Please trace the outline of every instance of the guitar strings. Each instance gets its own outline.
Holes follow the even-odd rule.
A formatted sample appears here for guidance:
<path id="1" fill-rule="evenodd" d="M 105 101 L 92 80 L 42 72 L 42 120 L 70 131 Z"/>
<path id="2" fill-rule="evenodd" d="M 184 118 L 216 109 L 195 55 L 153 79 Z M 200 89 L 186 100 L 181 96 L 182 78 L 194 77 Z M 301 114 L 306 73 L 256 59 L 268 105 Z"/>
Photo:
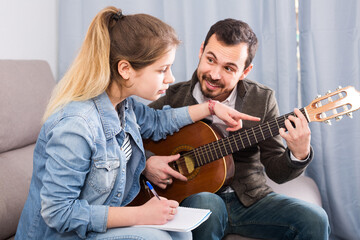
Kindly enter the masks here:
<path id="1" fill-rule="evenodd" d="M 237 151 L 241 149 L 236 145 L 237 147 L 234 146 L 239 139 L 242 141 L 242 147 L 245 148 L 249 145 L 250 147 L 253 141 L 259 142 L 255 135 L 259 133 L 262 132 L 264 137 L 263 141 L 269 137 L 274 136 L 270 130 L 264 134 L 260 128 L 262 126 L 257 126 L 251 129 L 247 129 L 242 132 L 230 136 L 226 138 L 221 139 L 217 141 L 206 144 L 195 149 L 189 151 L 183 154 L 181 159 L 177 160 L 178 165 L 181 167 L 186 167 L 186 165 L 184 157 L 189 157 L 195 160 L 198 166 L 201 166 L 212 160 L 216 160 L 220 158 L 230 154 L 223 154 L 220 146 L 225 146 L 225 152 L 228 153 L 228 146 L 232 149 L 231 144 Z M 248 137 L 248 143 L 244 144 L 242 140 L 244 137 Z M 278 123 L 269 123 L 270 128 L 275 127 Z M 249 130 L 253 130 L 255 134 L 248 134 L 246 131 Z M 216 142 L 219 146 L 214 146 Z M 210 149 L 207 152 L 207 146 Z M 226 140 L 230 144 L 225 143 Z M 213 147 L 209 146 L 213 144 Z M 218 154 L 219 150 L 220 152 L 219 156 Z M 199 155 L 198 159 L 196 155 Z M 211 159 L 209 161 L 205 159 Z M 234 152 L 233 150 L 229 152 Z M 210 154 L 212 158 L 209 157 Z M 213 156 L 216 155 L 216 157 Z"/>
<path id="2" fill-rule="evenodd" d="M 250 140 L 247 145 L 242 142 L 242 147 L 245 148 L 249 145 L 250 147 L 253 141 L 259 142 L 255 135 L 251 135 L 246 133 L 247 129 L 245 131 L 214 142 L 209 143 L 187 152 L 183 154 L 181 159 L 177 160 L 177 162 L 180 167 L 184 167 L 186 165 L 184 157 L 190 156 L 188 157 L 195 159 L 198 166 L 204 165 L 205 163 L 210 162 L 205 159 L 211 159 L 215 160 L 219 159 L 224 156 L 228 155 L 230 154 L 223 154 L 220 146 L 225 146 L 225 152 L 228 153 L 229 146 L 232 150 L 234 147 L 237 151 L 241 149 L 238 145 L 234 146 L 234 144 L 245 137 L 248 137 Z M 274 135 L 270 132 L 266 133 L 262 132 L 264 137 L 263 141 L 264 140 Z M 252 129 L 256 135 L 261 132 L 260 125 Z M 276 123 L 270 123 L 269 126 L 274 127 Z M 229 144 L 224 142 L 228 140 Z M 215 143 L 218 143 L 218 146 L 215 146 Z M 206 148 L 210 149 L 208 152 Z M 220 150 L 220 154 L 218 155 L 219 150 Z M 213 144 L 213 147 L 209 146 Z M 196 155 L 199 155 L 198 159 Z M 211 158 L 209 157 L 211 154 Z M 213 156 L 216 155 L 216 157 Z"/>
<path id="3" fill-rule="evenodd" d="M 233 148 L 237 150 L 237 151 L 241 149 L 236 143 L 240 139 L 242 142 L 242 147 L 245 148 L 249 145 L 250 146 L 252 141 L 259 142 L 258 138 L 255 135 L 260 133 L 265 137 L 261 140 L 264 140 L 269 137 L 273 136 L 272 132 L 265 132 L 265 133 L 261 130 L 259 126 L 252 129 L 254 133 L 248 134 L 247 129 L 245 131 L 211 143 L 206 144 L 190 151 L 182 155 L 185 157 L 188 156 L 193 156 L 197 161 L 197 165 L 203 165 L 203 159 L 205 163 L 207 162 L 205 158 L 210 159 L 209 154 L 215 160 L 227 155 L 233 152 Z M 223 154 L 221 150 L 221 146 L 225 146 L 224 147 L 226 154 Z M 247 137 L 248 139 L 246 144 L 241 140 Z M 271 123 L 269 127 L 274 127 L 276 123 Z M 200 158 L 195 158 L 197 154 Z M 216 142 L 218 146 L 214 146 Z M 227 140 L 230 143 L 226 143 Z M 211 151 L 207 151 L 207 147 L 209 150 Z M 220 149 L 220 155 L 218 153 Z M 199 159 L 202 163 L 200 164 Z M 209 145 L 213 145 L 212 147 Z M 235 147 L 234 142 L 236 145 Z M 213 156 L 216 155 L 216 157 Z"/>
<path id="4" fill-rule="evenodd" d="M 271 130 L 267 129 L 268 130 L 270 134 L 266 132 L 262 131 L 263 125 L 268 125 L 272 130 L 275 127 L 279 128 L 279 121 L 278 122 L 279 118 L 278 119 L 270 121 L 269 120 L 270 123 L 267 122 L 263 124 L 250 129 L 247 129 L 243 131 L 225 138 L 219 140 L 219 142 L 230 141 L 231 146 L 227 144 L 225 145 L 230 146 L 230 148 L 234 147 L 237 151 L 241 149 L 241 148 L 234 146 L 234 143 L 238 142 L 239 138 L 241 140 L 247 137 L 250 139 L 250 142 L 257 141 L 255 142 L 260 142 L 256 136 L 260 136 L 261 140 L 261 141 L 267 139 L 268 137 L 275 136 L 275 134 L 273 134 Z M 243 148 L 247 147 L 250 144 L 246 144 L 242 143 Z M 210 145 L 212 143 L 209 143 L 198 148 L 202 148 L 202 147 L 206 148 L 206 145 Z M 284 119 L 285 121 L 286 117 L 287 116 L 283 117 L 279 117 Z M 282 127 L 283 125 L 283 120 L 280 124 Z M 250 131 L 250 134 L 247 132 Z M 278 133 L 277 131 L 276 136 Z M 249 140 L 246 141 L 249 142 Z M 261 137 L 260 135 L 261 132 Z"/>
<path id="5" fill-rule="evenodd" d="M 290 114 L 294 116 L 296 115 L 292 112 L 274 119 L 252 128 L 246 129 L 242 131 L 228 137 L 206 144 L 182 154 L 182 157 L 177 160 L 176 163 L 182 167 L 186 167 L 185 157 L 195 158 L 194 159 L 199 167 L 211 161 L 219 159 L 232 153 L 240 150 L 259 142 L 271 137 L 278 135 L 278 130 L 274 134 L 272 130 L 277 129 L 284 126 L 284 122 Z M 221 146 L 223 146 L 225 150 L 226 154 L 223 154 L 221 150 Z M 263 131 L 262 128 L 267 125 L 266 131 Z M 239 140 L 241 140 L 241 148 L 238 146 Z M 247 144 L 245 144 L 243 139 L 247 138 Z M 304 114 L 304 108 L 299 110 Z M 220 149 L 220 158 L 218 155 Z M 216 142 L 218 146 L 214 146 Z M 209 151 L 205 148 L 209 147 Z M 198 155 L 199 159 L 195 156 Z M 236 148 L 236 151 L 232 150 Z M 229 143 L 224 143 L 227 141 Z M 213 145 L 212 147 L 209 145 Z M 216 155 L 216 157 L 213 156 Z"/>
<path id="6" fill-rule="evenodd" d="M 283 127 L 283 123 L 289 114 L 270 121 L 264 124 L 257 126 L 253 128 L 244 130 L 244 131 L 226 138 L 216 141 L 218 144 L 218 146 L 214 146 L 214 142 L 201 146 L 186 153 L 182 156 L 187 156 L 191 155 L 194 156 L 196 161 L 199 166 L 203 165 L 203 161 L 201 161 L 201 157 L 205 163 L 207 162 L 205 158 L 207 157 L 209 160 L 209 155 L 206 149 L 207 145 L 209 147 L 210 153 L 213 159 L 214 160 L 218 159 L 224 156 L 228 155 L 233 152 L 233 146 L 237 151 L 241 149 L 236 143 L 239 138 L 242 142 L 243 148 L 253 145 L 250 143 L 255 141 L 257 143 L 268 138 L 275 135 L 272 133 L 271 128 L 275 127 L 279 128 L 279 120 L 281 120 L 280 126 Z M 264 125 L 268 125 L 270 128 L 268 133 L 262 131 L 261 128 Z M 220 141 L 225 148 L 226 155 L 222 153 L 220 145 Z M 248 144 L 244 144 L 242 140 L 244 137 L 248 137 Z M 262 135 L 261 140 L 259 141 L 256 135 L 259 135 L 260 132 Z M 212 152 L 215 152 L 217 157 L 214 159 Z M 218 155 L 216 150 L 220 150 L 220 157 Z M 196 158 L 196 153 L 198 151 L 199 159 Z M 250 129 L 254 133 L 247 134 Z M 226 139 L 230 144 L 225 143 Z M 213 148 L 210 147 L 210 144 L 212 144 Z M 276 135 L 279 133 L 276 131 Z M 201 163 L 198 163 L 200 159 Z M 234 142 L 236 145 L 235 147 Z"/>

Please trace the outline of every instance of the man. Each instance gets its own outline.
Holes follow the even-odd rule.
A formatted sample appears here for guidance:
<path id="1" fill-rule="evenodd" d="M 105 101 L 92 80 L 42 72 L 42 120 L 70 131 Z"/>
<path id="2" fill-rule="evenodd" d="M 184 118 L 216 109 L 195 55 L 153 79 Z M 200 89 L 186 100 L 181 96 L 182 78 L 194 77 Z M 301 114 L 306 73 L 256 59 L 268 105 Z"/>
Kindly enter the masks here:
<path id="1" fill-rule="evenodd" d="M 278 135 L 233 154 L 235 165 L 235 172 L 234 179 L 228 188 L 221 192 L 213 193 L 201 193 L 192 195 L 184 200 L 180 205 L 201 208 L 209 208 L 214 212 L 207 221 L 193 231 L 193 239 L 221 239 L 225 234 L 233 233 L 248 237 L 271 239 L 328 239 L 330 229 L 327 215 L 321 207 L 296 199 L 274 193 L 266 183 L 264 171 L 273 180 L 279 184 L 293 179 L 300 175 L 313 158 L 313 153 L 310 144 L 311 133 L 305 117 L 299 110 L 294 109 L 296 116 L 289 116 L 285 122 L 286 130 L 281 128 Z M 258 44 L 256 36 L 247 23 L 233 19 L 225 19 L 214 24 L 210 29 L 200 49 L 198 66 L 190 81 L 178 83 L 170 87 L 165 96 L 149 105 L 155 108 L 161 108 L 165 105 L 176 107 L 204 102 L 210 99 L 224 103 L 244 113 L 261 118 L 261 122 L 266 122 L 279 116 L 279 112 L 274 92 L 267 87 L 245 78 L 253 67 L 252 63 Z M 168 163 L 177 159 L 178 155 L 173 156 L 153 156 L 148 159 L 144 175 L 158 186 L 163 188 L 172 183 L 172 177 L 186 182 L 186 177 L 170 168 Z M 217 117 L 213 116 L 207 120 L 218 126 L 224 134 L 228 135 L 223 124 Z M 243 128 L 249 128 L 259 124 L 255 122 L 243 121 Z M 286 141 L 287 149 L 283 146 L 281 136 Z"/>

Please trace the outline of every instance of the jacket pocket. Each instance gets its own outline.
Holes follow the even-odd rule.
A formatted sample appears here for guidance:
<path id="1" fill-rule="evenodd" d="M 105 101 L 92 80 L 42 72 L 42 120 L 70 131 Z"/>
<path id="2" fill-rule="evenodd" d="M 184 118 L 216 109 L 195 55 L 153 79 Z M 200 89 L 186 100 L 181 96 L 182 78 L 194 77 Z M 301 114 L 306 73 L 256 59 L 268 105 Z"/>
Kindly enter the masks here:
<path id="1" fill-rule="evenodd" d="M 118 159 L 114 159 L 108 160 L 110 159 L 106 160 L 94 160 L 90 173 L 88 180 L 89 185 L 95 190 L 99 193 L 103 193 L 111 191 L 114 185 L 116 178 L 117 177 L 120 165 L 120 160 Z"/>

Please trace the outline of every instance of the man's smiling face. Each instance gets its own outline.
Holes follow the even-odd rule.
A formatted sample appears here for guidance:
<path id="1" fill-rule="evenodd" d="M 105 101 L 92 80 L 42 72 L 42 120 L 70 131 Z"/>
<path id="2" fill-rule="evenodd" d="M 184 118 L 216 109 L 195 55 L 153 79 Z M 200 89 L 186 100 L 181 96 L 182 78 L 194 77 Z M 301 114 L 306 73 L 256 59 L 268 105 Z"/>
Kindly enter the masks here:
<path id="1" fill-rule="evenodd" d="M 238 82 L 238 81 L 243 79 L 250 72 L 252 65 L 244 70 L 245 62 L 248 55 L 248 47 L 246 43 L 241 43 L 230 46 L 218 41 L 215 34 L 210 37 L 205 49 L 201 48 L 200 50 L 199 59 L 200 57 L 197 73 L 203 95 L 214 100 L 223 101 L 228 97 Z"/>

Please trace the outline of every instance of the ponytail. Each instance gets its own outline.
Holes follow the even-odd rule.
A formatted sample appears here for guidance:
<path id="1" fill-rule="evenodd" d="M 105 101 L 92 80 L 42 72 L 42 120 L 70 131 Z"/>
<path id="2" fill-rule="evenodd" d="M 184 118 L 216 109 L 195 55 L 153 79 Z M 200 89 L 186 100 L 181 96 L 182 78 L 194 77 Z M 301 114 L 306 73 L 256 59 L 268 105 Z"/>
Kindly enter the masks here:
<path id="1" fill-rule="evenodd" d="M 77 56 L 67 72 L 55 87 L 51 98 L 42 120 L 44 121 L 57 110 L 72 101 L 80 101 L 89 99 L 99 95 L 106 90 L 110 83 L 110 69 L 109 64 L 110 42 L 108 27 L 109 22 L 111 18 L 118 10 L 113 7 L 109 7 L 98 13 L 91 23 L 82 46 Z"/>

